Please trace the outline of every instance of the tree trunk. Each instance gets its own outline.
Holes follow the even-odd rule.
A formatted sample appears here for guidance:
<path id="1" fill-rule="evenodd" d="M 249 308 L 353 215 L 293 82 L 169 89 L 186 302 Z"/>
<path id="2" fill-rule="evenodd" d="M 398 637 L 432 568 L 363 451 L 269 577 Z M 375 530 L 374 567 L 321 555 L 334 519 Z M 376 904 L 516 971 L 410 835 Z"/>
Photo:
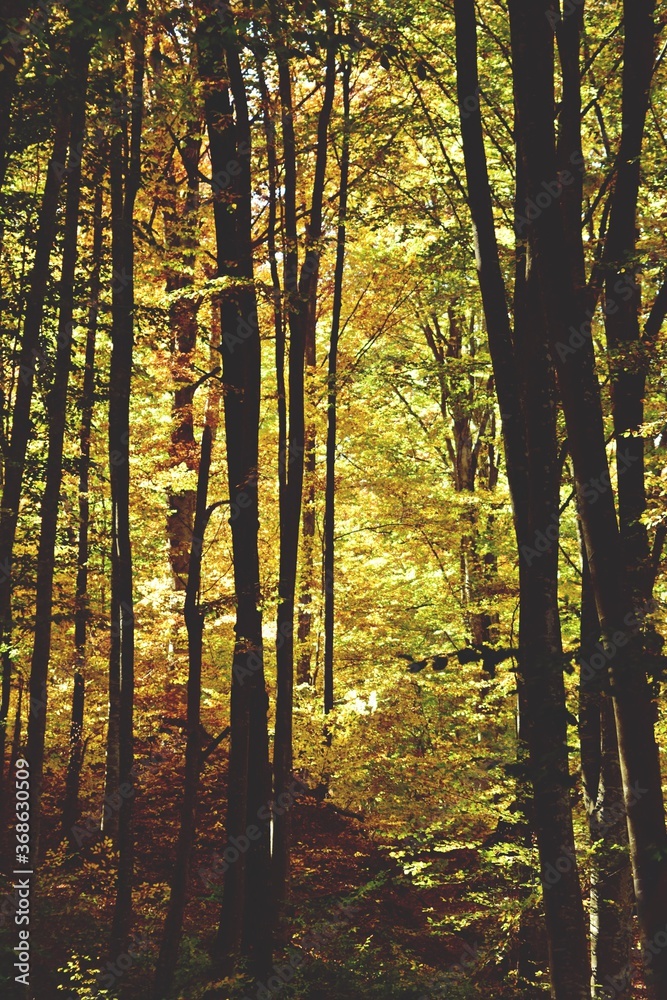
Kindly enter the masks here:
<path id="1" fill-rule="evenodd" d="M 304 469 L 305 432 L 304 391 L 304 365 L 306 345 L 314 333 L 321 247 L 323 200 L 328 148 L 328 128 L 333 105 L 336 71 L 333 17 L 331 9 L 327 7 L 327 53 L 323 99 L 318 120 L 317 145 L 309 222 L 306 229 L 306 252 L 297 287 L 296 241 L 293 254 L 285 257 L 285 288 L 288 299 L 290 337 L 288 379 L 289 393 L 289 427 L 285 463 L 286 479 L 280 497 L 280 556 L 276 656 L 277 660 L 276 719 L 274 750 L 274 801 L 279 804 L 281 796 L 286 795 L 292 778 L 292 726 L 294 663 L 294 613 Z M 289 869 L 291 815 L 289 809 L 281 810 L 280 804 L 273 813 L 273 885 L 279 914 L 286 897 Z M 286 192 L 285 207 L 288 246 L 296 236 L 296 217 L 290 218 L 295 194 Z M 282 86 L 280 99 L 285 98 L 283 121 L 292 119 L 291 91 Z M 293 138 L 283 135 L 284 155 L 294 157 Z M 296 162 L 290 165 L 290 175 L 295 177 Z"/>
<path id="2" fill-rule="evenodd" d="M 90 614 L 88 590 L 89 538 L 90 516 L 89 489 L 90 467 L 90 444 L 95 392 L 95 358 L 100 296 L 102 258 L 103 254 L 103 196 L 102 179 L 103 167 L 100 161 L 94 196 L 94 208 L 92 266 L 84 366 L 84 376 L 81 397 L 81 419 L 79 433 L 79 522 L 75 610 L 75 652 L 77 667 L 80 671 L 86 664 L 87 631 Z M 101 147 L 100 156 L 104 153 Z"/>
<path id="3" fill-rule="evenodd" d="M 2 649 L 2 696 L 0 702 L 0 764 L 4 767 L 6 729 L 11 689 L 12 661 L 10 655 L 12 628 L 11 598 L 13 592 L 11 579 L 14 545 L 27 448 L 31 432 L 30 414 L 36 366 L 39 360 L 39 340 L 47 281 L 50 273 L 50 259 L 56 233 L 56 219 L 68 145 L 70 124 L 67 106 L 63 104 L 58 110 L 52 155 L 48 167 L 38 222 L 35 256 L 29 283 L 29 289 L 19 359 L 19 376 L 17 382 L 8 455 L 5 465 L 5 475 L 0 514 L 0 645 Z"/>
<path id="4" fill-rule="evenodd" d="M 22 676 L 20 674 L 18 680 L 17 700 L 10 759 L 9 775 L 12 775 L 15 763 L 19 756 L 21 750 L 22 724 L 22 709 L 24 685 Z"/>
<path id="5" fill-rule="evenodd" d="M 554 374 L 549 361 L 537 274 L 530 253 L 525 257 L 526 275 L 524 283 L 519 280 L 515 324 L 515 336 L 530 462 L 529 493 L 529 517 L 523 533 L 524 544 L 520 548 L 520 604 L 519 669 L 525 688 L 526 727 L 531 778 L 534 794 L 532 811 L 539 852 L 552 988 L 556 999 L 590 997 L 590 967 L 587 949 L 585 917 L 576 861 L 570 794 L 566 708 L 558 599 L 558 537 L 561 466 L 556 434 L 556 396 Z M 537 550 L 534 542 L 544 531 L 550 547 Z"/>
<path id="6" fill-rule="evenodd" d="M 576 300 L 558 206 L 557 201 L 544 208 L 532 224 L 532 237 L 548 329 L 558 374 L 593 587 L 610 671 L 639 920 L 646 946 L 662 934 L 667 923 L 667 843 L 658 753 L 654 732 L 654 712 L 636 630 L 637 621 L 622 584 L 623 560 L 609 476 L 599 386 L 597 381 L 589 320 L 585 319 Z M 554 88 L 552 33 L 548 18 L 552 8 L 546 1 L 510 0 L 510 9 L 515 91 L 522 151 L 528 180 L 528 195 L 533 199 L 542 191 L 542 184 L 557 176 L 553 126 Z M 667 992 L 667 951 L 663 948 L 651 961 L 646 971 L 658 991 Z"/>
<path id="7" fill-rule="evenodd" d="M 29 7 L 25 0 L 10 0 L 5 4 L 0 23 L 0 38 L 2 42 L 0 49 L 0 119 L 4 124 L 0 134 L 0 192 L 3 188 L 8 163 L 11 131 L 11 106 L 15 88 L 16 78 L 24 62 L 23 50 L 26 36 L 30 30 L 27 20 Z"/>
<path id="8" fill-rule="evenodd" d="M 134 334 L 134 245 L 133 224 L 135 200 L 141 181 L 141 147 L 145 58 L 146 9 L 143 0 L 139 6 L 132 39 L 131 111 L 127 105 L 127 96 L 124 92 L 124 64 L 118 68 L 118 129 L 111 140 L 110 159 L 112 226 L 112 345 L 109 392 L 109 452 L 112 516 L 111 645 L 110 671 L 110 707 L 112 684 L 117 685 L 117 713 L 118 753 L 109 745 L 107 765 L 107 795 L 120 796 L 120 808 L 107 810 L 118 817 L 118 868 L 115 903 L 111 933 L 111 953 L 114 957 L 126 950 L 131 930 L 134 855 L 133 805 L 135 791 L 133 778 L 134 642 L 133 577 L 129 511 L 130 403 Z M 117 762 L 118 785 L 109 787 Z"/>
<path id="9" fill-rule="evenodd" d="M 201 140 L 195 137 L 199 123 L 192 122 L 184 141 L 182 158 L 187 177 L 186 199 L 178 199 L 179 190 L 171 164 L 168 176 L 168 200 L 164 215 L 166 241 L 169 253 L 169 265 L 166 275 L 166 290 L 173 295 L 182 290 L 185 294 L 181 297 L 172 298 L 169 307 L 169 322 L 172 335 L 170 366 L 175 389 L 172 410 L 170 458 L 174 468 L 183 463 L 191 472 L 197 469 L 197 452 L 194 435 L 193 416 L 193 360 L 197 336 L 199 302 L 189 293 L 194 283 L 195 249 L 198 237 L 199 199 L 199 164 Z M 170 563 L 176 592 L 186 590 L 196 494 L 192 488 L 170 492 L 169 499 L 168 534 Z"/>
<path id="10" fill-rule="evenodd" d="M 579 724 L 584 795 L 592 845 L 590 903 L 590 940 L 593 990 L 595 997 L 610 989 L 619 1000 L 630 997 L 630 964 L 633 939 L 632 905 L 634 901 L 622 785 L 612 701 L 609 693 L 591 667 L 591 659 L 599 654 L 598 643 L 600 631 L 587 561 L 584 550 L 582 579 Z"/>
<path id="11" fill-rule="evenodd" d="M 337 416 L 337 365 L 343 288 L 350 154 L 350 86 L 351 62 L 343 63 L 342 83 L 344 119 L 343 124 L 343 139 L 340 162 L 340 196 L 338 217 L 337 248 L 334 281 L 334 292 L 328 364 L 326 463 L 323 570 L 324 592 L 324 712 L 330 712 L 334 703 L 335 553 L 335 483 Z"/>
<path id="12" fill-rule="evenodd" d="M 298 683 L 312 683 L 312 634 L 314 568 L 316 512 L 315 506 L 316 494 L 315 482 L 316 466 L 316 437 L 313 419 L 306 425 L 304 446 L 305 454 L 304 479 L 304 495 L 302 521 L 301 593 L 299 599 L 298 626 L 298 657 L 296 673 Z M 312 381 L 315 366 L 314 333 L 313 329 L 312 348 L 307 343 L 305 355 L 306 367 Z"/>
<path id="13" fill-rule="evenodd" d="M 154 1000 L 162 1000 L 169 995 L 177 965 L 187 893 L 191 856 L 196 830 L 196 814 L 202 759 L 202 733 L 200 716 L 202 655 L 205 612 L 200 603 L 201 570 L 204 533 L 211 511 L 207 506 L 207 499 L 212 447 L 212 433 L 210 425 L 206 424 L 203 430 L 194 521 L 184 611 L 185 622 L 188 634 L 188 649 L 189 665 L 187 699 L 187 735 L 184 786 L 180 826 L 167 915 L 164 925 L 153 990 Z"/>
<path id="14" fill-rule="evenodd" d="M 38 545 L 34 636 L 29 687 L 31 708 L 28 725 L 27 754 L 31 775 L 31 857 L 33 869 L 37 867 L 39 848 L 41 802 L 47 710 L 47 683 L 52 631 L 53 581 L 55 565 L 55 551 L 69 380 L 74 323 L 74 281 L 78 255 L 78 230 L 81 187 L 82 148 L 85 128 L 86 102 L 90 41 L 80 36 L 71 44 L 71 82 L 76 98 L 72 105 L 70 155 L 67 167 L 67 193 L 65 209 L 62 267 L 60 279 L 58 333 L 54 380 L 47 397 L 46 406 L 48 418 L 48 448 L 44 491 L 42 496 L 40 532 Z"/>
<path id="15" fill-rule="evenodd" d="M 262 976 L 269 970 L 272 955 L 270 885 L 270 805 L 271 795 L 267 722 L 268 700 L 264 681 L 258 535 L 258 444 L 260 401 L 260 341 L 253 273 L 251 226 L 251 134 L 244 81 L 230 12 L 220 10 L 202 23 L 198 42 L 213 176 L 230 178 L 225 169 L 232 162 L 238 167 L 227 185 L 216 184 L 214 206 L 219 276 L 232 279 L 231 288 L 222 295 L 221 316 L 225 424 L 235 589 L 237 603 L 230 715 L 231 741 L 228 780 L 227 840 L 244 837 L 250 825 L 258 832 L 246 851 L 238 851 L 226 874 L 220 923 L 215 948 L 216 964 L 223 970 L 232 970 L 242 952 L 249 956 L 251 973 Z"/>
<path id="16" fill-rule="evenodd" d="M 603 258 L 605 276 L 605 327 L 608 347 L 611 355 L 612 409 L 616 442 L 617 487 L 621 545 L 629 597 L 636 611 L 651 597 L 653 580 L 652 565 L 647 528 L 641 520 L 646 508 L 643 425 L 647 367 L 640 345 L 641 296 L 636 255 L 637 219 L 641 156 L 653 69 L 656 31 L 654 0 L 624 2 L 624 50 L 621 140 Z"/>
<path id="17" fill-rule="evenodd" d="M 515 340 L 511 331 L 497 246 L 479 103 L 471 111 L 469 97 L 479 93 L 475 9 L 471 0 L 455 0 L 458 92 L 469 201 L 473 222 L 478 270 L 501 414 L 520 561 L 520 590 L 521 610 L 519 676 L 534 795 L 533 816 L 539 847 L 553 993 L 558 1000 L 590 997 L 590 967 L 587 954 L 584 916 L 575 857 L 570 803 L 562 658 L 557 599 L 558 551 L 559 467 L 555 436 L 555 403 L 547 356 L 541 303 L 531 256 L 520 254 L 515 295 Z M 551 544 L 541 555 L 533 550 L 536 533 L 549 527 Z"/>
<path id="18" fill-rule="evenodd" d="M 74 677 L 69 748 L 69 757 L 61 826 L 62 836 L 68 838 L 73 847 L 75 842 L 72 836 L 72 829 L 76 823 L 78 814 L 80 778 L 84 752 L 83 733 L 85 686 L 83 675 L 76 670 Z"/>

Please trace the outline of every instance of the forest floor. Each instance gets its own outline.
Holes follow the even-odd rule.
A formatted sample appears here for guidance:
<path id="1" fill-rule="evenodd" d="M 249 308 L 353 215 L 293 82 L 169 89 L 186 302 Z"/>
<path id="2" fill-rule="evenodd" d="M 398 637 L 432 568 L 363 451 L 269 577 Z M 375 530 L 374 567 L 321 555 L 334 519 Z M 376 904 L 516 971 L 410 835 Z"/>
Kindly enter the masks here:
<path id="1" fill-rule="evenodd" d="M 208 763 L 203 776 L 196 846 L 191 870 L 190 889 L 175 994 L 181 1000 L 273 1000 L 425 1000 L 535 997 L 546 995 L 539 989 L 521 993 L 511 986 L 510 968 L 517 963 L 511 932 L 498 932 L 509 911 L 488 906 L 494 879 L 480 844 L 438 851 L 421 847 L 403 851 L 369 823 L 305 793 L 291 806 L 294 839 L 290 915 L 293 937 L 275 963 L 283 969 L 290 954 L 301 957 L 296 975 L 270 981 L 268 990 L 238 982 L 212 982 L 209 956 L 219 915 L 222 878 L 212 873 L 224 842 L 224 814 L 226 798 L 225 751 L 221 746 Z M 135 944 L 132 956 L 105 957 L 114 899 L 115 858 L 110 846 L 97 835 L 85 836 L 86 822 L 99 814 L 98 798 L 91 793 L 103 780 L 103 765 L 90 765 L 79 830 L 84 843 L 76 861 L 67 858 L 55 818 L 64 780 L 62 762 L 53 760 L 46 776 L 44 800 L 48 851 L 36 889 L 30 939 L 39 945 L 32 953 L 33 1000 L 77 1000 L 120 996 L 127 1000 L 148 1000 L 164 915 L 177 835 L 184 741 L 180 730 L 162 726 L 157 734 L 136 742 L 136 757 L 140 764 L 136 808 Z M 25 998 L 24 992 L 13 992 L 10 952 L 17 933 L 10 916 L 0 920 L 0 995 Z M 504 879 L 499 875 L 495 894 L 502 896 Z M 2 884 L 3 895 L 12 882 Z"/>

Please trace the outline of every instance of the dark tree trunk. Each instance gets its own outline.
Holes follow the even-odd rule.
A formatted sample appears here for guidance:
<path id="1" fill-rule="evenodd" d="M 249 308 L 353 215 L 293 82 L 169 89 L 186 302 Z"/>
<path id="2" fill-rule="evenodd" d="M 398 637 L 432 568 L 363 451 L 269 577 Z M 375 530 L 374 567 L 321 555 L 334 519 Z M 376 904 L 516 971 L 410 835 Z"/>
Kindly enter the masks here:
<path id="1" fill-rule="evenodd" d="M 19 756 L 21 750 L 22 724 L 22 710 L 24 685 L 22 676 L 19 674 L 17 689 L 17 700 L 10 759 L 9 775 L 13 773 L 15 763 Z"/>
<path id="2" fill-rule="evenodd" d="M 56 219 L 68 145 L 70 125 L 69 115 L 64 104 L 57 112 L 52 158 L 49 163 L 38 223 L 35 257 L 30 279 L 19 359 L 19 372 L 13 411 L 11 436 L 5 467 L 5 475 L 0 514 L 0 642 L 2 646 L 2 696 L 0 702 L 0 761 L 4 767 L 5 738 L 11 688 L 12 663 L 9 651 L 11 645 L 12 619 L 11 607 L 12 587 L 11 577 L 14 545 L 27 448 L 31 432 L 30 415 L 36 366 L 39 360 L 39 340 L 47 282 L 50 271 L 50 259 L 56 233 Z"/>
<path id="3" fill-rule="evenodd" d="M 205 612 L 200 603 L 200 594 L 203 542 L 204 534 L 211 511 L 207 506 L 207 499 L 212 447 L 212 433 L 210 425 L 206 424 L 203 431 L 191 549 L 184 610 L 184 615 L 188 636 L 189 667 L 187 697 L 187 734 L 184 787 L 179 834 L 167 916 L 165 921 L 153 989 L 154 1000 L 162 1000 L 169 995 L 177 965 L 187 893 L 191 856 L 196 830 L 196 813 L 202 761 L 202 733 L 200 716 L 202 655 Z"/>
<path id="4" fill-rule="evenodd" d="M 118 868 L 115 903 L 111 933 L 111 953 L 114 957 L 126 950 L 131 930 L 134 856 L 133 805 L 135 791 L 133 778 L 134 644 L 133 578 L 129 507 L 130 467 L 130 402 L 134 333 L 134 243 L 133 224 L 135 200 L 141 181 L 141 147 L 145 61 L 146 6 L 141 1 L 132 38 L 131 102 L 126 94 L 124 65 L 120 67 L 117 83 L 118 111 L 117 130 L 111 141 L 110 159 L 112 232 L 112 345 L 109 391 L 109 452 L 112 516 L 112 541 L 110 703 L 113 684 L 117 687 L 117 749 L 108 744 L 107 777 L 107 795 L 120 796 L 121 808 L 108 810 L 118 819 Z M 117 766 L 118 785 L 110 788 L 109 783 Z"/>
<path id="5" fill-rule="evenodd" d="M 617 488 L 621 543 L 629 596 L 635 608 L 640 607 L 649 599 L 652 589 L 652 570 L 647 529 L 641 518 L 646 508 L 644 476 L 644 439 L 639 432 L 644 422 L 644 400 L 646 384 L 646 364 L 640 353 L 640 325 L 641 303 L 636 254 L 637 216 L 642 146 L 653 70 L 656 32 L 654 0 L 625 0 L 623 24 L 625 28 L 622 107 L 622 130 L 603 261 L 605 273 L 605 325 L 608 347 L 611 355 L 612 401 L 618 480 Z"/>
<path id="6" fill-rule="evenodd" d="M 305 433 L 304 495 L 302 521 L 301 589 L 299 600 L 298 623 L 298 657 L 296 673 L 298 683 L 312 683 L 312 630 L 316 511 L 315 503 L 316 499 L 315 478 L 316 470 L 316 436 L 314 423 L 312 419 L 307 423 Z M 305 354 L 306 368 L 310 373 L 312 381 L 315 365 L 314 328 L 313 337 L 307 345 Z"/>
<path id="7" fill-rule="evenodd" d="M 47 710 L 47 678 L 51 647 L 53 594 L 56 536 L 61 483 L 66 414 L 74 323 L 74 281 L 78 255 L 78 231 L 82 165 L 82 151 L 85 128 L 87 85 L 90 43 L 87 38 L 78 37 L 71 46 L 71 86 L 75 97 L 72 103 L 70 156 L 67 166 L 67 193 L 65 209 L 62 267 L 60 279 L 58 333 L 54 379 L 46 400 L 48 420 L 48 447 L 45 482 L 41 505 L 41 520 L 38 546 L 34 636 L 29 687 L 31 708 L 28 725 L 27 754 L 31 775 L 31 857 L 33 869 L 38 865 L 41 801 Z"/>
<path id="8" fill-rule="evenodd" d="M 551 978 L 555 998 L 587 998 L 590 994 L 590 967 L 587 950 L 586 925 L 576 860 L 570 794 L 566 709 L 558 597 L 558 533 L 561 466 L 556 434 L 556 397 L 554 373 L 550 364 L 537 275 L 530 252 L 525 257 L 526 275 L 523 283 L 518 275 L 515 337 L 531 469 L 529 480 L 529 516 L 523 537 L 531 540 L 520 547 L 520 601 L 519 668 L 525 693 L 526 733 L 529 751 L 529 770 L 534 793 L 532 815 L 539 850 Z M 544 532 L 550 548 L 535 548 L 535 540 Z"/>
<path id="9" fill-rule="evenodd" d="M 166 291 L 173 294 L 181 290 L 186 294 L 172 299 L 169 309 L 169 320 L 172 336 L 170 365 L 174 388 L 170 450 L 170 460 L 175 467 L 183 463 L 190 471 L 196 470 L 197 460 L 193 420 L 193 397 L 195 386 L 192 367 L 197 335 L 199 302 L 189 293 L 194 283 L 194 252 L 198 239 L 199 197 L 199 166 L 201 141 L 196 136 L 199 124 L 192 122 L 184 141 L 182 158 L 187 177 L 186 198 L 181 200 L 172 165 L 168 178 L 168 201 L 165 211 L 165 231 L 169 257 L 169 266 L 166 277 Z M 169 545 L 169 555 L 175 590 L 186 590 L 196 496 L 195 490 L 186 489 L 170 492 L 167 529 Z"/>
<path id="10" fill-rule="evenodd" d="M 630 842 L 638 914 L 645 942 L 653 942 L 667 924 L 667 842 L 657 746 L 655 742 L 653 708 L 636 629 L 637 620 L 623 586 L 623 561 L 607 461 L 599 385 L 596 376 L 590 326 L 576 301 L 558 204 L 554 201 L 533 222 L 532 237 L 548 328 L 558 375 L 594 592 L 604 640 L 607 646 Z M 515 89 L 521 144 L 531 199 L 541 192 L 543 181 L 557 176 L 553 123 L 554 94 L 553 39 L 547 15 L 552 11 L 547 1 L 510 0 L 510 11 Z M 658 991 L 667 992 L 667 950 L 655 954 L 646 972 Z"/>
<path id="11" fill-rule="evenodd" d="M 75 602 L 75 664 L 69 760 L 62 820 L 62 834 L 71 839 L 71 830 L 77 819 L 80 779 L 84 751 L 83 734 L 85 680 L 84 673 L 87 660 L 87 635 L 90 612 L 88 588 L 89 538 L 90 516 L 89 489 L 91 451 L 90 446 L 95 390 L 95 356 L 101 282 L 101 269 L 103 253 L 103 189 L 102 185 L 104 144 L 98 150 L 99 159 L 94 197 L 92 265 L 85 351 L 84 374 L 81 396 L 81 419 L 79 433 L 79 521 Z"/>
<path id="12" fill-rule="evenodd" d="M 570 801 L 562 659 L 557 599 L 559 466 L 555 434 L 555 403 L 539 291 L 532 256 L 520 252 L 515 293 L 515 341 L 510 325 L 496 239 L 479 104 L 471 110 L 469 98 L 479 93 L 475 12 L 472 0 L 456 0 L 457 84 L 470 208 L 474 227 L 478 270 L 501 414 L 520 561 L 521 622 L 519 664 L 523 736 L 527 740 L 534 798 L 532 811 L 540 855 L 552 988 L 558 1000 L 590 997 L 590 976 L 583 909 L 576 865 Z M 541 555 L 534 550 L 536 533 L 550 528 L 550 545 Z"/>
<path id="13" fill-rule="evenodd" d="M 0 192 L 3 188 L 8 163 L 11 131 L 11 108 L 16 78 L 24 62 L 23 50 L 26 37 L 30 30 L 27 20 L 29 5 L 23 0 L 9 0 L 5 3 L 0 23 L 0 38 L 3 42 L 0 46 L 0 119 L 3 123 L 3 127 L 0 131 Z"/>
<path id="14" fill-rule="evenodd" d="M 599 993 L 611 989 L 619 1000 L 630 998 L 630 963 L 633 932 L 632 910 L 633 900 L 632 878 L 621 776 L 612 700 L 590 665 L 599 653 L 598 645 L 600 630 L 587 561 L 584 549 L 582 567 L 579 725 L 584 796 L 592 845 L 590 887 L 590 939 L 593 986 Z"/>
<path id="15" fill-rule="evenodd" d="M 332 711 L 334 700 L 335 557 L 335 484 L 337 417 L 337 366 L 342 304 L 350 156 L 350 85 L 351 65 L 349 61 L 343 64 L 342 85 L 344 118 L 343 125 L 343 138 L 340 162 L 340 193 L 332 318 L 328 363 L 326 462 L 323 571 L 324 609 L 324 712 Z"/>
<path id="16" fill-rule="evenodd" d="M 75 607 L 75 651 L 77 667 L 81 671 L 86 662 L 87 629 L 90 615 L 88 591 L 89 540 L 90 514 L 89 492 L 92 420 L 93 416 L 95 388 L 95 358 L 101 282 L 101 268 L 103 252 L 103 199 L 102 176 L 103 168 L 100 162 L 94 197 L 94 208 L 92 264 L 84 366 L 84 374 L 81 398 L 81 419 L 79 433 L 79 521 Z"/>
<path id="17" fill-rule="evenodd" d="M 327 7 L 328 38 L 323 100 L 318 120 L 317 146 L 309 222 L 306 229 L 306 251 L 297 286 L 296 242 L 293 254 L 285 258 L 285 288 L 288 300 L 290 336 L 288 378 L 289 394 L 289 425 L 285 463 L 285 481 L 280 498 L 280 554 L 276 657 L 277 661 L 276 720 L 274 751 L 274 799 L 276 803 L 285 795 L 292 779 L 292 727 L 294 664 L 294 621 L 299 532 L 302 504 L 305 440 L 304 367 L 306 345 L 314 332 L 321 247 L 323 200 L 328 148 L 328 128 L 333 105 L 336 74 L 336 51 L 333 39 L 333 13 Z M 276 902 L 279 912 L 288 892 L 291 815 L 289 809 L 281 810 L 279 804 L 273 819 L 273 882 Z M 296 216 L 288 220 L 295 196 L 286 192 L 285 209 L 288 246 L 296 233 Z M 292 118 L 291 90 L 287 91 L 289 68 L 282 66 L 284 85 L 280 88 L 287 101 L 283 108 L 283 124 Z M 284 155 L 294 157 L 293 137 L 283 135 Z M 290 176 L 295 177 L 296 162 L 290 165 Z"/>
<path id="18" fill-rule="evenodd" d="M 229 163 L 238 165 L 229 185 L 216 185 L 214 207 L 219 276 L 238 280 L 222 297 L 221 314 L 225 425 L 237 618 L 231 694 L 231 743 L 228 779 L 227 839 L 244 837 L 249 826 L 255 827 L 259 836 L 231 864 L 225 878 L 222 910 L 215 949 L 217 965 L 224 970 L 232 969 L 242 952 L 249 956 L 251 972 L 261 976 L 271 967 L 270 808 L 271 793 L 267 722 L 268 700 L 264 681 L 258 540 L 258 442 L 260 399 L 260 341 L 253 275 L 251 197 L 251 134 L 245 88 L 230 11 L 220 11 L 203 22 L 199 38 L 200 65 L 205 91 L 205 104 L 213 177 L 224 177 Z"/>
<path id="19" fill-rule="evenodd" d="M 76 670 L 74 677 L 69 748 L 69 757 L 61 826 L 62 836 L 68 838 L 73 847 L 72 829 L 76 823 L 78 813 L 80 778 L 84 751 L 83 732 L 85 689 L 84 676 Z"/>

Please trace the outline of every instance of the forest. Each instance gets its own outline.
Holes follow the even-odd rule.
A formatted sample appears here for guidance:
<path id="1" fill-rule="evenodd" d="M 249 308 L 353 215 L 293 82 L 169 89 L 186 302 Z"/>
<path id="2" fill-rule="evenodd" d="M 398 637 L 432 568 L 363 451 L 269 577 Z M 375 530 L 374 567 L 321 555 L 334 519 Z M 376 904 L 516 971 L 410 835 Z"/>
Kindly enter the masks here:
<path id="1" fill-rule="evenodd" d="M 667 834 L 664 797 L 667 666 L 667 137 L 667 0 L 2 0 L 0 21 L 0 995 L 15 1000 L 667 1000 Z"/>

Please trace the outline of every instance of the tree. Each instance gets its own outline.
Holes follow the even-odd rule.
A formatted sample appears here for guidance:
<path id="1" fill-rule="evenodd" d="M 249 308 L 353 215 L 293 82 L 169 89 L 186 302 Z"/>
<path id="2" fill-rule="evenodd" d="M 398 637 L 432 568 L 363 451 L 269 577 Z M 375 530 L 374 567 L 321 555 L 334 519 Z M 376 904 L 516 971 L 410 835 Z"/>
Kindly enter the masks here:
<path id="1" fill-rule="evenodd" d="M 560 471 L 556 438 L 554 381 L 548 357 L 537 268 L 531 251 L 518 245 L 513 332 L 510 327 L 499 260 L 479 104 L 469 111 L 466 104 L 469 95 L 478 93 L 476 28 L 474 6 L 466 0 L 458 0 L 455 6 L 457 34 L 457 85 L 470 209 L 475 233 L 476 258 L 500 406 L 520 565 L 521 614 L 519 644 L 519 681 L 522 724 L 529 751 L 530 775 L 533 791 L 532 819 L 537 836 L 540 857 L 552 987 L 555 997 L 587 997 L 590 993 L 590 970 L 577 866 L 574 860 L 553 885 L 547 879 L 550 868 L 564 854 L 573 859 L 575 848 L 571 813 L 561 641 L 558 608 L 558 539 Z M 548 527 L 553 541 L 542 554 L 533 547 L 538 533 Z M 518 160 L 517 204 L 530 179 Z M 524 135 L 519 131 L 519 154 L 524 155 Z M 524 119 L 517 105 L 520 130 Z"/>
<path id="2" fill-rule="evenodd" d="M 58 336 L 54 376 L 47 403 L 49 422 L 49 436 L 45 486 L 41 507 L 41 519 L 37 566 L 36 597 L 36 615 L 29 687 L 31 710 L 29 718 L 27 756 L 31 770 L 31 843 L 33 869 L 38 865 L 41 797 L 47 710 L 47 680 L 51 643 L 51 629 L 56 533 L 61 482 L 67 399 L 74 326 L 74 278 L 78 254 L 78 230 L 89 55 L 92 40 L 85 34 L 77 34 L 73 37 L 71 49 L 71 65 L 72 107 L 62 267 L 60 282 Z"/>
<path id="3" fill-rule="evenodd" d="M 342 78 L 343 108 L 343 135 L 340 162 L 340 196 L 338 218 L 336 264 L 328 365 L 327 407 L 326 472 L 324 530 L 323 578 L 325 643 L 324 658 L 324 712 L 330 712 L 334 703 L 334 607 L 335 585 L 335 475 L 337 407 L 337 366 L 341 316 L 344 269 L 350 153 L 350 80 L 352 65 L 350 58 L 343 63 Z"/>
<path id="4" fill-rule="evenodd" d="M 133 220 L 136 197 L 141 183 L 141 149 L 145 60 L 146 4 L 141 0 L 131 38 L 132 70 L 128 90 L 125 78 L 124 46 L 120 45 L 120 54 L 115 73 L 115 100 L 110 152 L 112 287 L 112 347 L 109 382 L 109 459 L 112 513 L 111 603 L 111 640 L 109 670 L 110 707 L 107 752 L 106 794 L 116 795 L 122 789 L 122 804 L 117 813 L 119 858 L 115 905 L 111 933 L 111 955 L 117 955 L 127 948 L 132 916 L 132 888 L 134 861 L 134 836 L 132 818 L 134 784 L 133 780 L 134 642 L 133 577 L 129 501 L 130 469 L 130 402 L 134 332 L 134 241 Z"/>
<path id="5" fill-rule="evenodd" d="M 260 389 L 260 342 L 253 268 L 251 225 L 251 136 L 246 93 L 234 23 L 230 11 L 221 11 L 201 21 L 198 42 L 213 179 L 218 278 L 225 280 L 221 296 L 221 345 L 227 461 L 236 607 L 235 643 L 232 670 L 230 719 L 231 733 L 226 833 L 228 841 L 245 835 L 250 824 L 260 833 L 247 852 L 240 855 L 226 876 L 215 958 L 222 968 L 232 968 L 241 954 L 250 954 L 252 967 L 258 974 L 271 966 L 271 919 L 265 896 L 270 864 L 268 810 L 271 797 L 267 721 L 268 700 L 264 680 L 258 544 L 258 445 Z"/>
<path id="6" fill-rule="evenodd" d="M 558 375 L 593 587 L 604 641 L 609 644 L 615 636 L 629 639 L 610 664 L 610 671 L 639 920 L 645 940 L 651 942 L 665 923 L 663 882 L 666 873 L 663 851 L 666 837 L 659 762 L 655 739 L 651 698 L 641 654 L 641 639 L 627 634 L 636 620 L 622 584 L 622 557 L 612 491 L 599 492 L 599 501 L 592 505 L 586 491 L 597 482 L 610 482 L 605 442 L 599 386 L 595 372 L 592 340 L 587 335 L 590 325 L 577 303 L 569 268 L 562 223 L 557 203 L 550 203 L 533 222 L 531 235 L 547 327 Z M 515 95 L 528 195 L 535 199 L 545 178 L 557 177 L 553 116 L 554 90 L 553 34 L 547 5 L 531 6 L 520 0 L 510 3 Z M 648 972 L 658 989 L 664 988 L 667 960 L 659 954 Z M 638 799 L 632 794 L 637 781 L 648 791 Z M 565 349 L 574 336 L 578 346 L 571 357 Z"/>

